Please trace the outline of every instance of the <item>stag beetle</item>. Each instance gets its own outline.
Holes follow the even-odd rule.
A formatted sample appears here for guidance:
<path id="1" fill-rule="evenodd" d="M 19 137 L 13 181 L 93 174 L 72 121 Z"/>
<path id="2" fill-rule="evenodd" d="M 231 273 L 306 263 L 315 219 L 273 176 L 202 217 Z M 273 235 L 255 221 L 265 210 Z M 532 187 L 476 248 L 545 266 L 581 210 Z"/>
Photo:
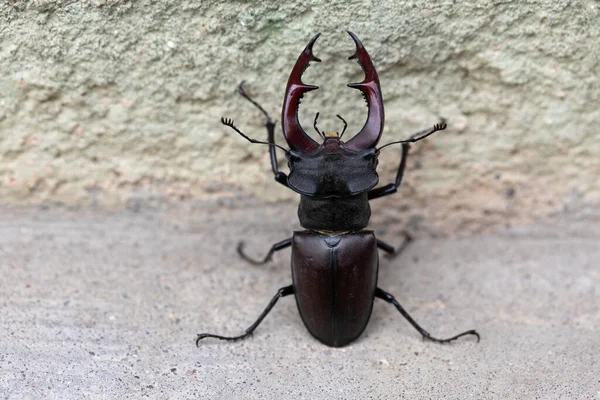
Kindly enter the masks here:
<path id="1" fill-rule="evenodd" d="M 231 341 L 243 339 L 251 335 L 281 297 L 294 294 L 301 318 L 310 333 L 327 346 L 338 347 L 351 343 L 361 335 L 369 320 L 376 297 L 392 304 L 425 339 L 440 343 L 449 342 L 466 335 L 474 335 L 479 342 L 479 334 L 474 330 L 469 330 L 446 339 L 438 339 L 432 336 L 413 319 L 391 294 L 377 287 L 378 267 L 378 248 L 392 255 L 397 253 L 391 245 L 375 238 L 373 231 L 365 230 L 370 218 L 370 200 L 395 193 L 401 183 L 411 142 L 422 140 L 435 132 L 447 128 L 444 120 L 432 128 L 416 133 L 408 139 L 394 142 L 375 148 L 382 134 L 384 121 L 384 109 L 379 79 L 373 63 L 361 42 L 353 33 L 348 32 L 356 46 L 355 54 L 348 59 L 356 59 L 365 73 L 365 80 L 347 85 L 361 91 L 367 102 L 368 112 L 367 121 L 359 133 L 346 142 L 341 140 L 348 124 L 338 115 L 344 124 L 342 133 L 324 133 L 317 128 L 318 112 L 314 121 L 314 127 L 323 141 L 319 144 L 303 131 L 298 118 L 298 107 L 303 94 L 319 88 L 302 82 L 301 77 L 311 61 L 320 62 L 313 54 L 313 46 L 320 34 L 313 37 L 299 57 L 288 80 L 282 112 L 282 130 L 290 149 L 286 149 L 274 143 L 274 122 L 263 108 L 249 96 L 240 84 L 239 93 L 265 114 L 268 143 L 250 138 L 237 128 L 231 119 L 222 118 L 220 122 L 230 127 L 250 142 L 269 145 L 271 165 L 276 181 L 301 195 L 298 216 L 304 231 L 295 231 L 292 237 L 273 245 L 262 262 L 245 256 L 242 243 L 238 248 L 239 255 L 253 264 L 267 263 L 274 252 L 291 246 L 292 285 L 282 287 L 271 300 L 260 316 L 242 335 L 229 337 L 205 333 L 197 335 L 196 345 L 205 337 Z M 402 144 L 402 156 L 395 182 L 375 189 L 378 182 L 377 166 L 379 151 L 384 147 L 398 143 Z M 289 175 L 279 171 L 275 148 L 285 150 L 289 166 Z"/>

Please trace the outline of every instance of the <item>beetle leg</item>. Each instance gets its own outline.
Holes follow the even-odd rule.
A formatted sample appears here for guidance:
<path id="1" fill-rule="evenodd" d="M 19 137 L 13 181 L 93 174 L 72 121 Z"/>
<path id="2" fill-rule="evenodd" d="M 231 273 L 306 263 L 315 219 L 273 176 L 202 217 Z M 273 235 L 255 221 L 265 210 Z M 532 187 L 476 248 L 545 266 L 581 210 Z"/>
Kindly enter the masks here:
<path id="1" fill-rule="evenodd" d="M 404 251 L 409 244 L 414 238 L 406 231 L 401 231 L 404 236 L 404 240 L 400 247 L 397 250 L 392 246 L 385 242 L 381 240 L 377 239 L 377 247 L 387 253 L 387 257 L 391 259 L 396 257 Z"/>
<path id="2" fill-rule="evenodd" d="M 242 81 L 238 87 L 238 93 L 250 102 L 262 112 L 266 118 L 266 126 L 268 137 L 268 143 L 275 144 L 274 137 L 275 121 L 273 121 L 269 115 L 260 104 L 259 104 L 249 96 L 243 87 L 245 81 Z M 286 187 L 288 187 L 287 180 L 287 175 L 284 173 L 279 171 L 278 165 L 278 161 L 276 155 L 276 149 L 274 146 L 270 146 L 269 153 L 270 151 L 270 159 L 273 172 L 275 176 L 275 180 Z"/>
<path id="3" fill-rule="evenodd" d="M 246 330 L 244 334 L 237 336 L 229 337 L 212 334 L 205 333 L 197 334 L 196 345 L 199 346 L 199 341 L 205 338 L 214 338 L 222 340 L 230 341 L 234 341 L 241 340 L 251 335 L 276 304 L 279 298 L 294 294 L 294 290 L 293 285 L 290 285 L 279 289 L 275 296 L 271 300 L 267 306 L 255 322 L 248 328 Z"/>
<path id="4" fill-rule="evenodd" d="M 396 176 L 395 182 L 378 188 L 373 189 L 368 192 L 368 199 L 370 200 L 396 193 L 402 182 L 404 172 L 406 166 L 406 162 L 410 148 L 410 143 L 402 143 L 402 152 L 400 164 Z M 439 130 L 445 129 L 446 120 L 444 118 L 440 118 L 439 124 L 434 127 L 434 129 L 429 128 L 418 132 L 414 134 L 408 139 L 405 141 L 415 141 L 420 140 Z M 397 142 L 393 142 L 381 147 L 380 149 L 390 144 L 398 143 Z M 441 129 L 436 129 L 437 127 Z"/>
<path id="5" fill-rule="evenodd" d="M 273 244 L 266 255 L 262 260 L 256 260 L 249 257 L 244 253 L 245 242 L 241 241 L 239 242 L 237 247 L 237 251 L 241 258 L 253 265 L 261 265 L 265 264 L 270 261 L 272 256 L 274 252 L 281 250 L 290 246 L 291 244 L 291 237 L 280 242 Z"/>
<path id="6" fill-rule="evenodd" d="M 424 329 L 418 325 L 418 324 L 406 311 L 397 301 L 394 296 L 390 294 L 379 288 L 377 288 L 375 292 L 375 297 L 382 299 L 389 303 L 394 305 L 397 309 L 409 322 L 423 337 L 423 339 L 427 339 L 439 343 L 445 343 L 450 342 L 464 336 L 468 335 L 472 335 L 477 337 L 477 342 L 481 341 L 480 340 L 480 335 L 474 330 L 469 330 L 461 333 L 449 338 L 445 339 L 438 339 L 432 336 Z"/>
<path id="7" fill-rule="evenodd" d="M 391 183 L 381 187 L 373 189 L 368 192 L 368 199 L 370 200 L 389 195 L 395 193 L 400 186 L 402 182 L 403 176 L 405 170 L 406 162 L 410 148 L 410 144 L 404 143 L 402 146 L 402 152 L 401 159 L 397 173 L 396 178 L 394 183 Z"/>

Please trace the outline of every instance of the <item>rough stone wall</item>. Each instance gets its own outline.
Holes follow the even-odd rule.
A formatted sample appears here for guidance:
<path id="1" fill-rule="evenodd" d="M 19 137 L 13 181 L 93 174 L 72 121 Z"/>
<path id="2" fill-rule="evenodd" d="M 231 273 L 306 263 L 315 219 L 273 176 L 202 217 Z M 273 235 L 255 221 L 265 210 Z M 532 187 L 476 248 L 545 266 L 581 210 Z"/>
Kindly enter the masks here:
<path id="1" fill-rule="evenodd" d="M 308 68 L 303 81 L 322 87 L 304 97 L 299 118 L 309 132 L 314 114 L 320 110 L 320 129 L 339 130 L 338 112 L 349 121 L 349 131 L 357 132 L 367 115 L 361 95 L 344 84 L 362 79 L 360 67 L 345 58 L 353 52 L 352 40 L 343 32 L 349 28 L 361 38 L 379 71 L 386 107 L 386 128 L 382 142 L 401 139 L 436 122 L 439 115 L 449 119 L 449 129 L 414 146 L 401 193 L 373 204 L 375 221 L 396 227 L 406 226 L 445 232 L 469 232 L 526 221 L 600 203 L 600 11 L 599 1 L 466 1 L 462 2 L 372 1 L 304 1 L 299 3 L 196 1 L 11 1 L 0 2 L 0 202 L 7 204 L 55 203 L 120 207 L 138 198 L 170 201 L 236 198 L 250 193 L 261 201 L 288 201 L 298 197 L 273 181 L 266 146 L 249 144 L 218 122 L 221 115 L 234 118 L 238 127 L 257 139 L 266 137 L 260 113 L 233 92 L 239 80 L 246 79 L 248 91 L 278 120 L 284 88 L 292 65 L 312 34 L 322 32 L 314 53 L 324 61 Z M 382 184 L 393 179 L 401 148 L 384 149 L 379 167 Z"/>

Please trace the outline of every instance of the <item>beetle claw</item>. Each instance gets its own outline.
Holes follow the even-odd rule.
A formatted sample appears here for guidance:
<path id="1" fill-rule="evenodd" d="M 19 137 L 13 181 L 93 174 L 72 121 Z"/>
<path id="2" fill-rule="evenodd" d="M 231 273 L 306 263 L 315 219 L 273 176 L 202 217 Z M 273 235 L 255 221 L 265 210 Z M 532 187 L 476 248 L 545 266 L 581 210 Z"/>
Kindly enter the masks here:
<path id="1" fill-rule="evenodd" d="M 364 149 L 375 147 L 379 140 L 383 131 L 384 115 L 383 100 L 378 76 L 375 68 L 365 48 L 356 35 L 349 31 L 347 31 L 354 41 L 356 46 L 355 53 L 347 59 L 356 59 L 365 74 L 365 78 L 362 82 L 354 83 L 348 83 L 348 87 L 360 90 L 367 103 L 368 111 L 367 121 L 359 133 L 346 143 L 346 147 L 355 150 L 366 150 Z"/>
<path id="2" fill-rule="evenodd" d="M 310 152 L 315 150 L 319 147 L 318 143 L 308 136 L 301 126 L 298 117 L 298 108 L 302 97 L 304 93 L 317 89 L 318 86 L 304 84 L 301 79 L 304 72 L 308 67 L 311 61 L 319 62 L 322 61 L 313 54 L 313 45 L 320 36 L 320 32 L 312 38 L 298 58 L 293 68 L 288 81 L 285 94 L 282 115 L 282 122 L 283 132 L 290 148 L 305 152 Z"/>

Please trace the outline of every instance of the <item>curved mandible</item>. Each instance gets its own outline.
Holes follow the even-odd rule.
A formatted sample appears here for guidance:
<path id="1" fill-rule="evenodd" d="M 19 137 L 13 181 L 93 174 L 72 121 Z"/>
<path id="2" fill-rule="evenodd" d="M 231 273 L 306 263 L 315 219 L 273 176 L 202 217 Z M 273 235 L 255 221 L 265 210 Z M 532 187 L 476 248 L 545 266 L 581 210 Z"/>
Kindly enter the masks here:
<path id="1" fill-rule="evenodd" d="M 308 67 L 311 61 L 321 62 L 321 60 L 314 56 L 312 50 L 313 45 L 320 35 L 320 33 L 312 38 L 304 50 L 300 55 L 291 73 L 287 84 L 282 112 L 282 129 L 287 142 L 291 149 L 303 152 L 310 152 L 315 150 L 319 147 L 318 143 L 308 136 L 301 126 L 298 117 L 298 108 L 302 97 L 304 93 L 317 89 L 317 86 L 307 85 L 302 83 L 301 78 L 303 73 Z"/>
<path id="2" fill-rule="evenodd" d="M 349 57 L 349 59 L 357 59 L 357 61 L 365 73 L 365 79 L 359 83 L 350 83 L 347 86 L 361 91 L 367 102 L 368 112 L 367 120 L 361 131 L 345 144 L 345 147 L 354 150 L 363 150 L 376 146 L 382 134 L 384 122 L 384 113 L 383 100 L 378 76 L 374 66 L 366 50 L 356 35 L 349 31 L 347 31 L 354 41 L 356 45 L 356 49 L 355 54 Z"/>

